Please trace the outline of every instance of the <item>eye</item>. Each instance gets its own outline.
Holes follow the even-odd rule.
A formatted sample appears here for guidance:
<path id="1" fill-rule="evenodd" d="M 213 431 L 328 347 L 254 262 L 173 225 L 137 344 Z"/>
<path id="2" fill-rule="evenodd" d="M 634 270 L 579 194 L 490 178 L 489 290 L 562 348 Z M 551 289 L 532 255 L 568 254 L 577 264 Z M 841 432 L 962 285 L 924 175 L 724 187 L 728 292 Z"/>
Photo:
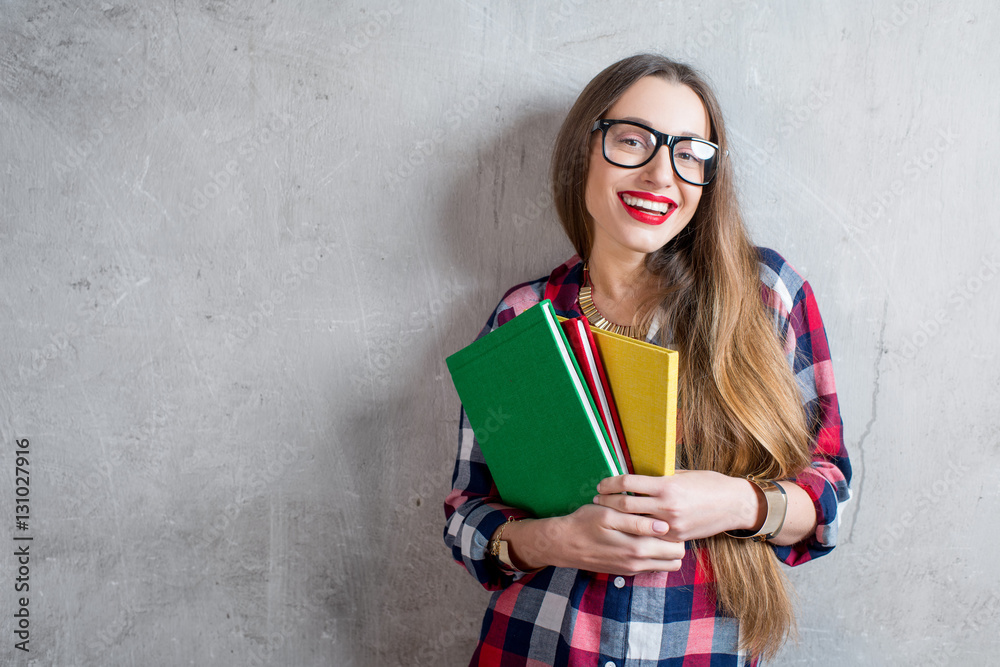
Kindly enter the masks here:
<path id="1" fill-rule="evenodd" d="M 695 163 L 700 163 L 704 161 L 695 155 L 689 150 L 681 150 L 674 153 L 675 160 L 689 161 Z"/>
<path id="2" fill-rule="evenodd" d="M 656 144 L 656 138 L 643 128 L 629 123 L 616 123 L 608 128 L 605 139 L 605 149 L 616 153 L 640 156 L 650 152 Z"/>
<path id="3" fill-rule="evenodd" d="M 649 138 L 637 132 L 631 131 L 616 135 L 614 141 L 616 145 L 624 149 L 639 150 L 646 150 L 650 145 Z"/>
<path id="4" fill-rule="evenodd" d="M 680 142 L 675 146 L 674 153 L 675 161 L 679 160 L 687 162 L 691 164 L 700 164 L 713 158 L 716 152 L 714 147 L 706 143 L 688 140 Z"/>

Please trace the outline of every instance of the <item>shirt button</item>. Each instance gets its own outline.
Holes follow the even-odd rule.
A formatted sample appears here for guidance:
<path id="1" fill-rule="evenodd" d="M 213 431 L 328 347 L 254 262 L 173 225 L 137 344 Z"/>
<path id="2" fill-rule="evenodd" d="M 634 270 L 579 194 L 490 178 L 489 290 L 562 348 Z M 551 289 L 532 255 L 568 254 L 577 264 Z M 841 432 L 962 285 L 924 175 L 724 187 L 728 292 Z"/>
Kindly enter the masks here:
<path id="1" fill-rule="evenodd" d="M 613 661 L 609 661 L 605 663 L 604 667 L 616 667 L 616 665 Z"/>
<path id="2" fill-rule="evenodd" d="M 616 588 L 623 588 L 625 584 L 625 578 L 619 576 L 614 579 L 614 584 Z M 609 662 L 606 666 L 611 665 L 609 666 L 614 667 L 614 663 Z"/>

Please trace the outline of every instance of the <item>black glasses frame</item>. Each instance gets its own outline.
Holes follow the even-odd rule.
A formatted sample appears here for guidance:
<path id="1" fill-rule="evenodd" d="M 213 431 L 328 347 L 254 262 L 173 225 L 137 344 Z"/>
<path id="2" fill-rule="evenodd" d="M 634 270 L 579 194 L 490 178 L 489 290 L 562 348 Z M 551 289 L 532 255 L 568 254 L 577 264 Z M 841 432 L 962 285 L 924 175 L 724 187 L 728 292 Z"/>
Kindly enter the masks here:
<path id="1" fill-rule="evenodd" d="M 605 119 L 598 119 L 592 128 L 592 132 L 600 130 L 602 134 L 602 155 L 609 164 L 624 168 L 639 168 L 647 164 L 654 159 L 661 146 L 666 145 L 669 150 L 671 167 L 674 173 L 682 180 L 692 185 L 703 186 L 710 184 L 717 173 L 717 162 L 720 156 L 725 155 L 717 144 L 698 137 L 688 136 L 676 136 L 663 133 L 641 123 L 627 120 Z M 656 144 L 650 156 L 640 164 L 628 165 L 618 163 L 610 159 L 606 152 L 606 134 L 609 128 L 617 124 L 627 124 L 635 126 L 647 131 L 656 138 Z M 675 165 L 673 151 L 675 144 L 681 141 L 693 141 L 706 144 L 713 147 L 716 151 L 716 155 L 711 159 L 711 174 L 707 181 L 701 182 L 693 181 L 681 175 Z"/>

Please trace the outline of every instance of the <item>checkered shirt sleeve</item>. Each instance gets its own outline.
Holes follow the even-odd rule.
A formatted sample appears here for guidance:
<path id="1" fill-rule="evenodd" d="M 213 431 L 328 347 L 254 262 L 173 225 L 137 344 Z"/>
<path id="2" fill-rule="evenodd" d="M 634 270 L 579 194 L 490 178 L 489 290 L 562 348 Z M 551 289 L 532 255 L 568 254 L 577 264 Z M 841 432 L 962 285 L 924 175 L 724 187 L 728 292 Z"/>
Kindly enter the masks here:
<path id="1" fill-rule="evenodd" d="M 488 543 L 496 529 L 510 517 L 522 518 L 530 515 L 526 512 L 503 504 L 475 438 L 474 432 L 463 408 L 460 413 L 459 450 L 452 478 L 452 490 L 445 500 L 446 524 L 444 534 L 445 543 L 452 551 L 455 560 L 463 564 L 487 590 L 496 590 L 509 585 L 521 575 L 506 574 L 487 553 Z M 545 278 L 517 286 L 508 291 L 476 339 L 484 336 L 541 300 L 546 282 Z"/>
<path id="2" fill-rule="evenodd" d="M 814 536 L 795 545 L 785 547 L 775 546 L 776 555 L 788 565 L 794 566 L 824 555 L 833 549 L 836 543 L 841 508 L 850 498 L 851 467 L 843 439 L 843 431 L 828 341 L 812 288 L 780 255 L 772 250 L 760 248 L 761 296 L 772 318 L 775 329 L 784 345 L 784 351 L 798 383 L 809 423 L 813 432 L 813 448 L 810 466 L 792 481 L 805 490 L 814 503 L 818 524 Z"/>

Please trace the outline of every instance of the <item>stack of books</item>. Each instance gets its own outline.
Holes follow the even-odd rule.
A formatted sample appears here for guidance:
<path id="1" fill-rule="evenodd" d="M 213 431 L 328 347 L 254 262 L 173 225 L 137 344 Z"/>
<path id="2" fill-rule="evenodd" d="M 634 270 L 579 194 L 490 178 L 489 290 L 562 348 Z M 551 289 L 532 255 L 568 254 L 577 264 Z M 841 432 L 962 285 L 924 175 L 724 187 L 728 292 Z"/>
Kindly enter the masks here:
<path id="1" fill-rule="evenodd" d="M 549 300 L 545 300 L 445 360 L 503 502 L 543 517 L 564 515 L 593 500 L 599 480 L 619 474 L 668 475 L 674 471 L 678 360 L 678 352 L 591 327 L 585 318 L 559 319 Z"/>

